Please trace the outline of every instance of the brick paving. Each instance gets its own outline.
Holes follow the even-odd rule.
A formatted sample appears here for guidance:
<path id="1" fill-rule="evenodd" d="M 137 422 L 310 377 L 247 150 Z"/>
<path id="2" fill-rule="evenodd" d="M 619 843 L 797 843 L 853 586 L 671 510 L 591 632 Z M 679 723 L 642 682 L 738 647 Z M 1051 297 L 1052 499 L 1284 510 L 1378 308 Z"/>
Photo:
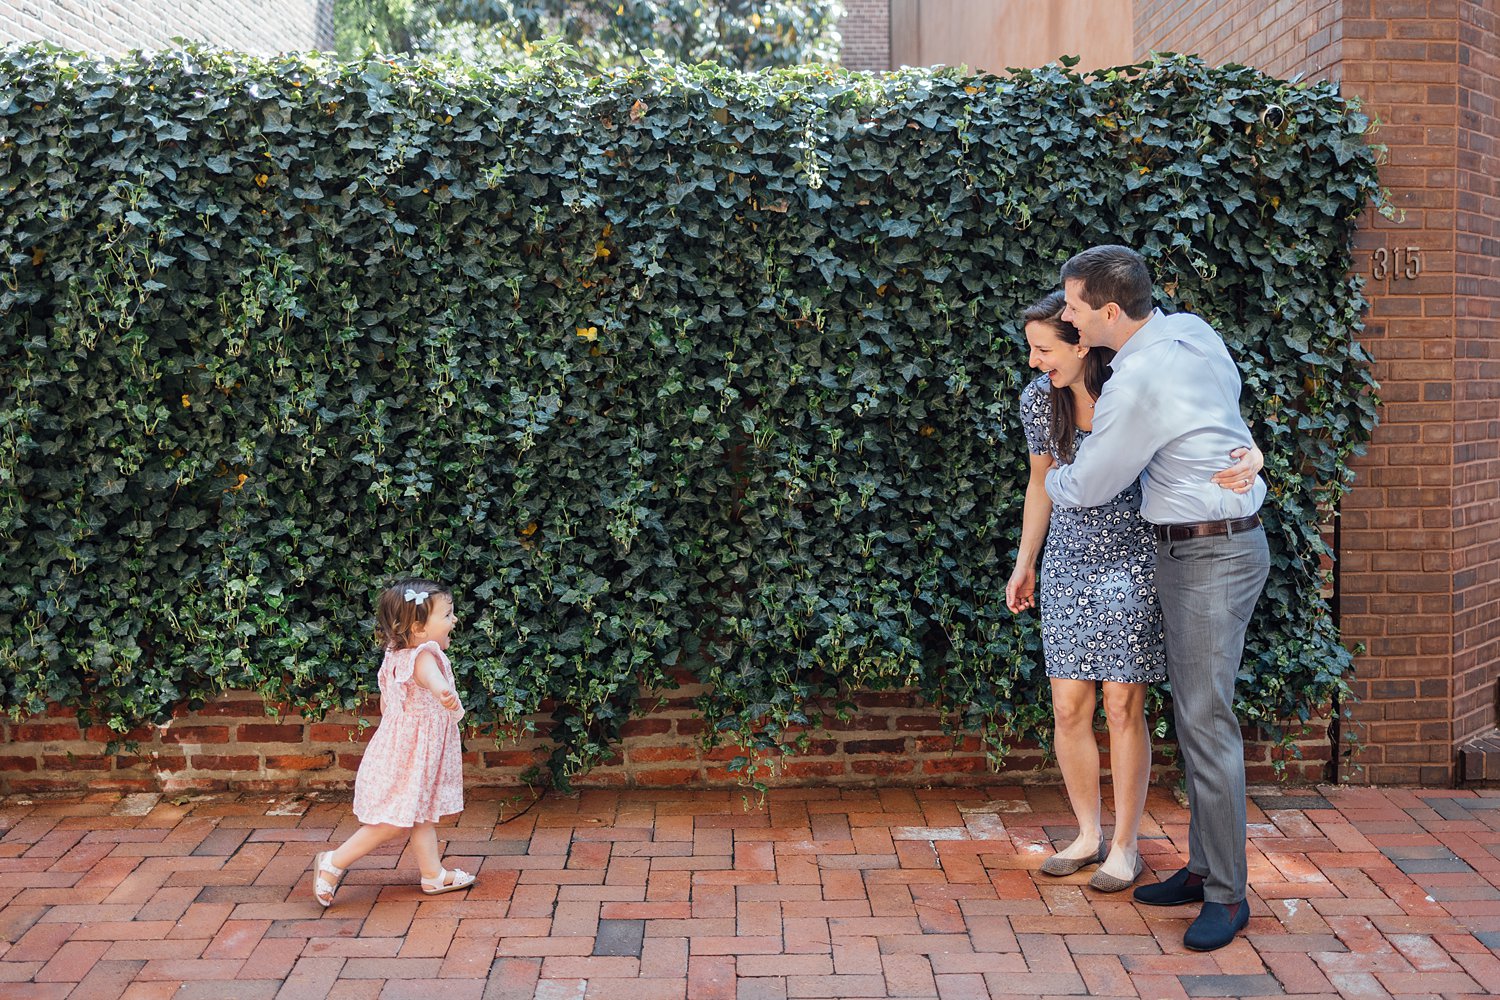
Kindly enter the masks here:
<path id="1" fill-rule="evenodd" d="M 1500 793 L 1325 787 L 1257 790 L 1250 800 L 1252 919 L 1244 935 L 1211 955 L 1186 952 L 1180 938 L 1196 908 L 1149 908 L 1086 888 L 1089 870 L 1059 881 L 1036 873 L 1052 846 L 1071 839 L 1070 815 L 1056 787 L 999 786 L 961 789 L 783 789 L 763 799 L 724 791 L 586 791 L 575 797 L 549 796 L 517 819 L 516 792 L 472 791 L 467 812 L 441 830 L 448 858 L 481 877 L 472 891 L 425 899 L 403 843 L 371 856 L 352 868 L 333 907 L 323 911 L 311 898 L 310 858 L 355 829 L 346 797 L 91 795 L 79 799 L 0 799 L 0 998 L 229 1000 L 777 1000 L 904 997 L 961 1000 L 1018 996 L 1383 998 L 1500 996 Z M 1177 869 L 1185 850 L 1186 814 L 1167 789 L 1154 788 L 1148 806 L 1143 854 L 1156 873 Z"/>

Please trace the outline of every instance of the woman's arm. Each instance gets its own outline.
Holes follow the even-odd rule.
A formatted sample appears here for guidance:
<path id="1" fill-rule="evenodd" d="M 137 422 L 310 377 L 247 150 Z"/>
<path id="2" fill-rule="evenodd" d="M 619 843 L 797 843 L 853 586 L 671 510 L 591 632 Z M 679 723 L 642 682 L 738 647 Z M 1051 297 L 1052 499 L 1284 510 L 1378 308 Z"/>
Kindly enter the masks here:
<path id="1" fill-rule="evenodd" d="M 436 695 L 445 709 L 456 711 L 461 704 L 454 688 L 448 681 L 439 665 L 437 658 L 430 650 L 424 649 L 418 653 L 414 667 L 414 679 L 421 685 Z"/>
<path id="2" fill-rule="evenodd" d="M 1046 535 L 1052 509 L 1052 502 L 1046 490 L 1046 474 L 1053 464 L 1051 456 L 1044 454 L 1030 454 L 1030 472 L 1023 509 L 1022 533 L 1015 567 L 1006 588 L 1006 605 L 1014 614 L 1035 605 L 1036 564 Z"/>

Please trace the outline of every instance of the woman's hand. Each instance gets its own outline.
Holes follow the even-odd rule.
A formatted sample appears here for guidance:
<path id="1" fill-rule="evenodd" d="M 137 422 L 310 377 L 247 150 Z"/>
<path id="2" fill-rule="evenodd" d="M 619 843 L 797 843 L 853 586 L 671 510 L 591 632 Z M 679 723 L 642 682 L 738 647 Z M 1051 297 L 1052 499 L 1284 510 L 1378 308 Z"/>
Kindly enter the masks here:
<path id="1" fill-rule="evenodd" d="M 1014 614 L 1035 606 L 1035 592 L 1036 574 L 1034 566 L 1025 566 L 1017 564 L 1006 586 L 1006 605 Z"/>
<path id="2" fill-rule="evenodd" d="M 1258 447 L 1253 445 L 1247 448 L 1237 448 L 1230 452 L 1230 457 L 1236 459 L 1235 464 L 1211 476 L 1211 481 L 1220 487 L 1241 494 L 1248 492 L 1254 484 L 1256 476 L 1264 466 L 1264 455 Z"/>

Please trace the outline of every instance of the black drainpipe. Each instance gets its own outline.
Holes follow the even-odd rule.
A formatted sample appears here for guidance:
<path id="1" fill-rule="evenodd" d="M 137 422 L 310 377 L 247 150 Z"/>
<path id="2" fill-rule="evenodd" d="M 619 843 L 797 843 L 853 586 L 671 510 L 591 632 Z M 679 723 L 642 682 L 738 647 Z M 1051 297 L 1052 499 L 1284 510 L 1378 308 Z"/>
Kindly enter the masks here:
<path id="1" fill-rule="evenodd" d="M 1334 625 L 1342 643 L 1341 584 L 1341 506 L 1336 502 L 1333 514 L 1333 575 L 1331 605 L 1331 613 Z M 1325 781 L 1332 784 L 1339 784 L 1342 734 L 1342 708 L 1339 694 L 1336 689 L 1332 697 L 1331 716 L 1328 728 L 1330 747 L 1330 758 L 1325 770 Z"/>

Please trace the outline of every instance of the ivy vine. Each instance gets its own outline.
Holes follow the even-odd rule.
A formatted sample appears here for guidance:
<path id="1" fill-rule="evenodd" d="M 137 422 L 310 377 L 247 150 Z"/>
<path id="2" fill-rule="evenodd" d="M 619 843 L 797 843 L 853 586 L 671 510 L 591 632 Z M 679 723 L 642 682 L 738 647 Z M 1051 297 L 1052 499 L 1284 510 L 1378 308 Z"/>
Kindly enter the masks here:
<path id="1" fill-rule="evenodd" d="M 1087 244 L 1118 241 L 1140 248 L 1157 270 L 1163 307 L 1199 311 L 1225 335 L 1244 372 L 1246 413 L 1267 454 L 1273 574 L 1254 621 L 1239 685 L 1242 717 L 1291 739 L 1346 688 L 1351 662 L 1328 611 L 1321 523 L 1349 486 L 1348 458 L 1369 438 L 1376 414 L 1369 360 L 1355 340 L 1365 302 L 1349 267 L 1354 220 L 1378 191 L 1367 118 L 1332 89 L 1176 56 L 1089 76 L 1055 65 L 1000 78 L 921 69 L 871 76 L 812 66 L 751 75 L 711 66 L 590 73 L 559 57 L 497 73 L 400 59 L 339 63 L 314 55 L 265 60 L 199 47 L 105 61 L 34 44 L 0 52 L 0 697 L 13 715 L 69 704 L 122 733 L 233 687 L 250 687 L 311 714 L 356 706 L 374 685 L 371 599 L 392 574 L 421 571 L 453 582 L 462 620 L 454 657 L 472 720 L 514 727 L 546 712 L 560 782 L 607 758 L 643 687 L 667 687 L 682 670 L 710 686 L 699 703 L 712 735 L 743 747 L 747 775 L 860 689 L 910 688 L 999 753 L 1015 739 L 1045 739 L 1050 723 L 1035 620 L 1003 608 L 1027 472 L 1016 399 L 1027 375 L 1018 311 L 1056 284 L 1059 263 Z"/>

